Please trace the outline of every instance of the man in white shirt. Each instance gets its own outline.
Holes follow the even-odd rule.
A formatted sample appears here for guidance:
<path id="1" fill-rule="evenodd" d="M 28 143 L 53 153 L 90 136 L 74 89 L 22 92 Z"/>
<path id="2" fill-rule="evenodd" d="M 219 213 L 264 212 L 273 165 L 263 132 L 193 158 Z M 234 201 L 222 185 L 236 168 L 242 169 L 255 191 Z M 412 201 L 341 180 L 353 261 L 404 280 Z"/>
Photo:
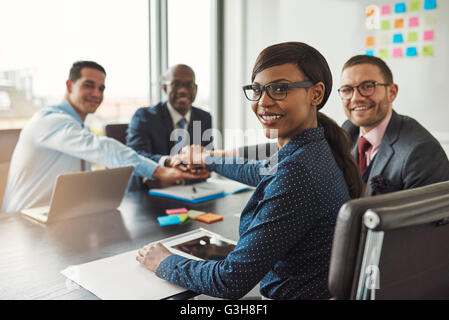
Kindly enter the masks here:
<path id="1" fill-rule="evenodd" d="M 109 168 L 125 166 L 133 166 L 135 173 L 148 179 L 159 179 L 163 181 L 176 181 L 182 179 L 200 179 L 206 177 L 207 173 L 201 173 L 196 175 L 173 168 L 162 167 L 152 160 L 138 154 L 132 149 L 111 138 L 103 137 L 93 134 L 84 125 L 84 120 L 89 113 L 94 113 L 100 105 L 103 99 L 106 73 L 103 67 L 93 61 L 80 61 L 73 64 L 66 85 L 67 91 L 64 99 L 60 105 L 44 108 L 38 111 L 22 130 L 11 160 L 6 189 L 3 203 L 2 212 L 13 212 L 32 207 L 43 205 L 48 205 L 56 179 L 59 174 L 81 171 L 90 169 L 90 163 L 98 163 Z"/>
<path id="2" fill-rule="evenodd" d="M 197 85 L 195 81 L 195 73 L 188 65 L 180 64 L 169 68 L 163 78 L 162 87 L 167 96 L 167 101 L 161 102 L 156 105 L 142 108 L 136 111 L 128 127 L 126 143 L 140 154 L 157 162 L 162 166 L 170 166 L 176 163 L 174 159 L 182 147 L 194 144 L 212 149 L 212 139 L 211 135 L 212 119 L 209 113 L 193 106 L 197 91 Z M 134 176 L 130 182 L 128 190 L 148 189 L 148 184 L 144 184 L 141 178 Z M 170 181 L 161 186 L 170 185 Z"/>

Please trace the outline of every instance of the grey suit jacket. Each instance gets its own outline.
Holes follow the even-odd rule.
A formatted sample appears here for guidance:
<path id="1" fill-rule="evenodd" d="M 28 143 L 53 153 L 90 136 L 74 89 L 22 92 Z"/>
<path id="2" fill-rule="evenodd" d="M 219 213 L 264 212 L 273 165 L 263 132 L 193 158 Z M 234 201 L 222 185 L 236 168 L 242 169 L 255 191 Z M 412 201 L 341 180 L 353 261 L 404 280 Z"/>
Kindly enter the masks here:
<path id="1" fill-rule="evenodd" d="M 399 115 L 393 110 L 392 116 L 388 125 L 380 147 L 373 161 L 367 182 L 366 195 L 373 195 L 413 188 L 449 180 L 449 162 L 447 156 L 438 141 L 422 126 L 415 120 L 407 116 Z M 359 136 L 359 127 L 354 126 L 350 121 L 346 121 L 342 127 L 349 133 L 354 144 L 353 153 L 358 163 L 357 143 Z"/>

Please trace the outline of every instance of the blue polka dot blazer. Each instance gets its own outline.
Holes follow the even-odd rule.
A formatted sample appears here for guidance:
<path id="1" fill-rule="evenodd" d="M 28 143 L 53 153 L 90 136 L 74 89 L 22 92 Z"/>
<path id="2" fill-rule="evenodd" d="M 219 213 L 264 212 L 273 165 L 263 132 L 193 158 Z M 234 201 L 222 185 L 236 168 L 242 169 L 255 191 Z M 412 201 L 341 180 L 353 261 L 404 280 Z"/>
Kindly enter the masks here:
<path id="1" fill-rule="evenodd" d="M 156 272 L 159 277 L 195 292 L 213 296 L 234 299 L 242 297 L 259 282 L 262 295 L 274 299 L 324 299 L 330 297 L 327 284 L 329 263 L 334 229 L 338 210 L 350 198 L 344 178 L 334 159 L 329 146 L 324 137 L 324 129 L 320 127 L 307 130 L 294 138 L 271 158 L 264 162 L 246 161 L 242 164 L 229 164 L 230 159 L 207 158 L 213 162 L 206 167 L 223 175 L 250 185 L 258 185 L 241 215 L 239 230 L 240 237 L 236 247 L 223 261 L 195 261 L 176 255 L 169 256 L 161 262 Z"/>

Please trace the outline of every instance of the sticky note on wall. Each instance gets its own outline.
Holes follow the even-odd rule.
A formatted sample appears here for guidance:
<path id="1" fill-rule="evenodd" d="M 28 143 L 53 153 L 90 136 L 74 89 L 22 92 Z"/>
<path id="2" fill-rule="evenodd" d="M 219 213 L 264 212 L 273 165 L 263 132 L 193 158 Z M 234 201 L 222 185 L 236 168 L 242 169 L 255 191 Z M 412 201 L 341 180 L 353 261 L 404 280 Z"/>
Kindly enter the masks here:
<path id="1" fill-rule="evenodd" d="M 427 30 L 429 31 L 424 31 L 423 40 L 426 41 L 433 41 L 434 39 L 434 31 L 432 30 Z"/>
<path id="2" fill-rule="evenodd" d="M 402 18 L 398 18 L 400 19 L 395 19 L 394 22 L 394 28 L 403 28 L 404 26 L 404 19 Z"/>
<path id="3" fill-rule="evenodd" d="M 401 3 L 396 3 L 395 6 L 394 12 L 397 13 L 402 13 L 406 12 L 406 3 L 404 2 L 399 2 Z"/>
<path id="4" fill-rule="evenodd" d="M 426 15 L 424 19 L 424 23 L 426 26 L 430 26 L 435 25 L 436 21 L 436 19 L 434 15 Z"/>
<path id="5" fill-rule="evenodd" d="M 366 50 L 365 55 L 370 56 L 374 56 L 374 50 Z"/>
<path id="6" fill-rule="evenodd" d="M 370 37 L 366 37 L 365 42 L 365 46 L 370 47 L 374 46 L 375 44 L 375 37 L 373 36 L 368 36 Z"/>
<path id="7" fill-rule="evenodd" d="M 416 57 L 417 55 L 417 48 L 415 47 L 408 47 L 406 50 L 406 56 L 409 57 Z"/>
<path id="8" fill-rule="evenodd" d="M 425 0 L 424 5 L 424 10 L 431 10 L 436 9 L 436 0 Z"/>
<path id="9" fill-rule="evenodd" d="M 391 11 L 390 10 L 390 5 L 382 5 L 381 8 L 381 15 L 389 15 Z"/>
<path id="10" fill-rule="evenodd" d="M 421 1 L 419 0 L 413 0 L 415 1 L 410 1 L 409 6 L 409 11 L 412 12 L 419 11 L 421 6 Z"/>
<path id="11" fill-rule="evenodd" d="M 393 37 L 393 43 L 403 43 L 403 37 L 402 33 L 397 33 L 399 34 L 394 34 Z"/>
<path id="12" fill-rule="evenodd" d="M 431 45 L 426 45 L 428 46 L 423 46 L 422 49 L 422 55 L 425 56 L 433 56 L 434 54 L 433 50 L 433 46 Z"/>
<path id="13" fill-rule="evenodd" d="M 418 41 L 418 32 L 409 32 L 408 34 L 407 41 L 410 42 L 414 42 Z"/>
<path id="14" fill-rule="evenodd" d="M 419 25 L 419 21 L 418 17 L 410 17 L 409 20 L 408 26 L 411 27 L 417 27 Z"/>
<path id="15" fill-rule="evenodd" d="M 394 48 L 393 51 L 392 55 L 394 56 L 392 57 L 398 58 L 403 56 L 402 48 Z"/>
<path id="16" fill-rule="evenodd" d="M 391 26 L 390 25 L 390 20 L 382 20 L 381 23 L 381 30 L 390 30 Z"/>
<path id="17" fill-rule="evenodd" d="M 388 49 L 384 48 L 383 48 L 379 50 L 379 58 L 384 59 L 388 58 Z"/>

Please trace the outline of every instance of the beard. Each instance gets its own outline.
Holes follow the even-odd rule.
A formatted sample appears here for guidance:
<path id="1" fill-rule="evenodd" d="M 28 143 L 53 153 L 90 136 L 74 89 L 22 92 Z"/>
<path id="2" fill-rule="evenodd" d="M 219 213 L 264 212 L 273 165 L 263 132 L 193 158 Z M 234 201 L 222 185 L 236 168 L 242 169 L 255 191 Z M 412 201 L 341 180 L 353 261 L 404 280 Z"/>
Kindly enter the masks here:
<path id="1" fill-rule="evenodd" d="M 371 110 L 375 112 L 367 118 L 363 118 L 361 119 L 351 115 L 352 111 L 350 111 L 350 116 L 349 118 L 351 122 L 355 125 L 359 127 L 363 127 L 371 129 L 375 127 L 388 115 L 390 108 L 390 103 L 387 94 L 385 94 L 384 98 L 376 104 L 373 102 L 368 105 L 374 108 Z"/>

